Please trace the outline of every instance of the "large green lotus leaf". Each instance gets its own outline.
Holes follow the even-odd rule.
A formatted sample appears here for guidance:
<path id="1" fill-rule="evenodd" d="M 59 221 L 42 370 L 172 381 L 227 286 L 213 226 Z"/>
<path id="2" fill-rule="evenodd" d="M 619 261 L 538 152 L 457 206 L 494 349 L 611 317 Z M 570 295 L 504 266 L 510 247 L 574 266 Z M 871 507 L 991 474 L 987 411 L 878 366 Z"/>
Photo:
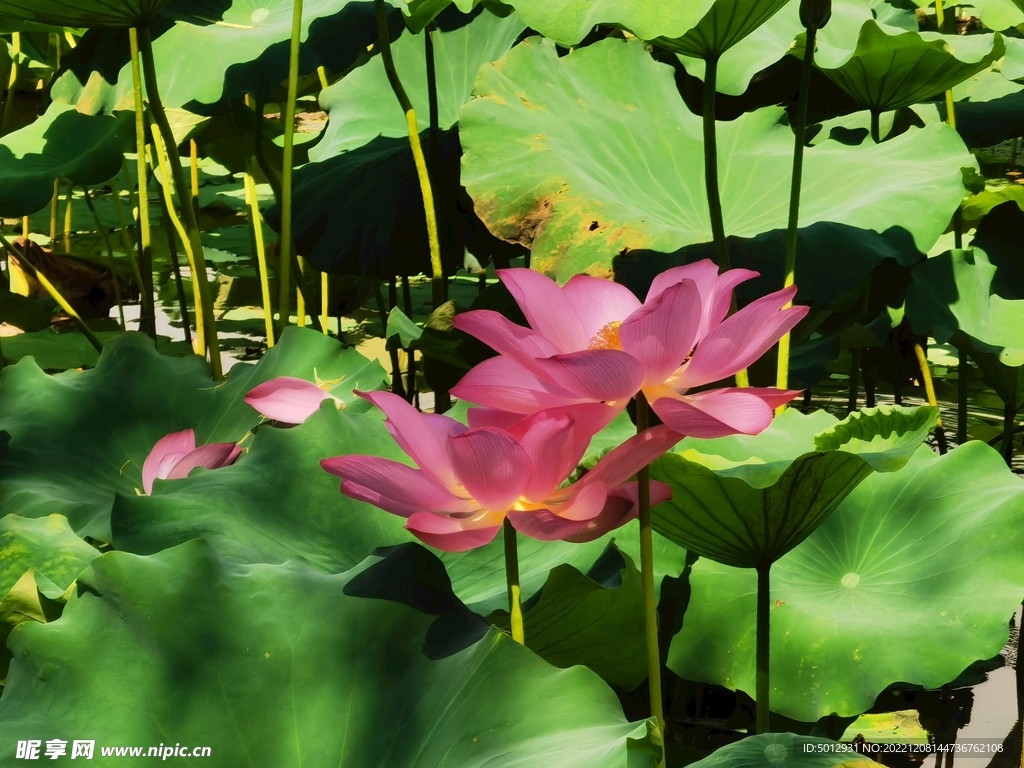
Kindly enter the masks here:
<path id="1" fill-rule="evenodd" d="M 72 584 L 91 561 L 101 553 L 72 532 L 65 517 L 57 515 L 34 519 L 9 514 L 0 519 L 0 595 L 9 596 L 11 591 L 27 571 L 32 570 L 40 590 L 49 598 L 58 598 Z M 0 606 L 4 622 L 10 619 L 5 600 Z"/>
<path id="2" fill-rule="evenodd" d="M 464 148 L 463 181 L 475 201 L 477 212 L 496 236 L 532 247 L 532 265 L 564 280 L 577 272 L 607 273 L 613 256 L 624 249 L 670 252 L 686 245 L 712 241 L 703 177 L 701 119 L 689 111 L 678 94 L 672 68 L 654 62 L 640 43 L 608 39 L 559 57 L 552 42 L 529 38 L 512 50 L 500 64 L 482 68 L 476 89 L 478 97 L 463 108 L 459 133 Z M 847 146 L 831 140 L 807 150 L 800 223 L 833 222 L 879 233 L 901 226 L 911 233 L 919 251 L 926 252 L 944 230 L 963 195 L 961 167 L 977 167 L 952 128 L 938 125 L 912 130 L 881 145 Z M 719 126 L 721 192 L 727 233 L 743 238 L 786 228 L 793 137 L 781 109 L 767 107 Z M 927 154 L 919 151 L 923 142 L 931 148 Z"/>
<path id="3" fill-rule="evenodd" d="M 906 315 L 915 333 L 932 335 L 939 343 L 945 343 L 958 329 L 999 354 L 1000 361 L 1007 365 L 1018 366 L 1024 364 L 1024 299 L 1010 300 L 996 294 L 991 288 L 997 269 L 981 247 L 967 250 L 954 250 L 926 260 L 915 268 L 906 301 Z"/>
<path id="4" fill-rule="evenodd" d="M 441 658 L 427 658 L 424 647 L 436 618 L 399 603 L 348 595 L 355 573 L 327 577 L 298 560 L 281 566 L 238 566 L 219 559 L 204 542 L 192 543 L 148 558 L 115 552 L 97 559 L 81 580 L 87 591 L 69 604 L 59 622 L 17 628 L 10 641 L 15 657 L 0 711 L 4 761 L 13 760 L 18 739 L 95 739 L 98 765 L 114 764 L 100 757 L 103 745 L 175 743 L 210 746 L 214 763 L 267 767 L 339 764 L 375 768 L 482 768 L 491 764 L 533 766 L 549 762 L 569 768 L 625 768 L 628 739 L 639 727 L 626 721 L 615 695 L 590 670 L 557 670 L 495 629 L 474 643 Z"/>
<path id="5" fill-rule="evenodd" d="M 198 443 L 240 440 L 261 418 L 242 398 L 254 385 L 282 374 L 334 382 L 335 393 L 350 409 L 367 410 L 368 404 L 351 394 L 351 388 L 372 389 L 381 387 L 387 379 L 379 364 L 310 329 L 288 329 L 279 343 L 256 365 L 236 365 L 225 383 L 217 385 L 210 380 L 207 366 L 199 357 L 173 358 L 158 354 L 146 337 L 132 332 L 108 344 L 95 370 L 47 375 L 29 358 L 5 369 L 0 380 L 0 428 L 11 435 L 9 454 L 0 461 L 0 477 L 6 512 L 35 517 L 57 512 L 66 515 L 77 533 L 110 541 L 109 514 L 116 492 L 134 494 L 141 485 L 141 466 L 155 442 L 167 433 L 193 427 Z"/>
<path id="6" fill-rule="evenodd" d="M 19 334 L 1 339 L 3 355 L 6 361 L 13 363 L 27 357 L 32 357 L 39 368 L 45 371 L 63 371 L 85 367 L 95 367 L 99 358 L 99 353 L 87 338 L 79 332 L 58 333 L 49 328 L 40 331 Z M 160 335 L 156 340 L 156 348 L 164 355 L 180 356 L 192 355 L 192 348 L 182 340 L 174 341 Z M 120 336 L 120 332 L 99 332 L 95 334 L 102 344 L 108 343 Z"/>
<path id="7" fill-rule="evenodd" d="M 820 67 L 833 82 L 866 107 L 879 112 L 909 106 L 933 98 L 986 68 L 1003 55 L 1005 48 L 1001 35 L 952 36 L 931 32 L 905 32 L 890 35 L 876 21 L 865 22 L 852 57 L 838 68 Z"/>
<path id="8" fill-rule="evenodd" d="M 879 764 L 854 752 L 851 744 L 842 744 L 826 739 L 787 733 L 768 733 L 748 737 L 720 748 L 706 758 L 691 764 L 691 768 L 800 768 L 876 768 Z"/>
<path id="9" fill-rule="evenodd" d="M 164 14 L 176 19 L 168 28 L 165 17 L 162 30 L 153 41 L 154 60 L 165 107 L 185 108 L 203 115 L 227 111 L 228 100 L 250 94 L 266 98 L 279 91 L 287 80 L 292 16 L 292 0 L 226 0 L 211 5 L 199 0 L 178 0 Z M 77 104 L 79 109 L 92 114 L 133 109 L 132 78 L 127 36 L 121 31 L 105 31 L 90 33 L 69 57 L 67 72 L 53 85 L 54 99 Z M 331 71 L 343 71 L 358 61 L 377 38 L 374 4 L 368 0 L 306 0 L 303 6 L 302 46 L 300 50 L 300 76 L 312 76 L 321 64 Z M 400 12 L 394 11 L 390 20 L 395 34 L 401 29 Z"/>
<path id="10" fill-rule="evenodd" d="M 134 117 L 130 114 L 111 116 L 91 116 L 79 113 L 73 107 L 54 103 L 33 123 L 0 139 L 0 215 L 7 217 L 20 217 L 34 213 L 47 205 L 53 195 L 53 184 L 56 179 L 68 179 L 79 185 L 91 185 L 105 182 L 120 171 L 124 152 L 135 144 Z"/>
<path id="11" fill-rule="evenodd" d="M 906 464 L 937 418 L 937 408 L 903 409 L 894 407 L 859 411 L 814 439 L 816 449 L 789 462 L 779 461 L 768 464 L 743 463 L 717 471 L 673 452 L 665 455 L 652 464 L 651 478 L 667 483 L 673 489 L 673 499 L 657 506 L 651 513 L 655 529 L 662 535 L 693 552 L 731 566 L 751 568 L 772 564 L 807 538 L 872 471 L 893 471 Z"/>
<path id="12" fill-rule="evenodd" d="M 856 715 L 870 708 L 880 692 L 895 681 L 934 689 L 954 679 L 973 661 L 993 657 L 1007 641 L 1008 623 L 1024 593 L 1024 488 L 993 449 L 974 440 L 939 458 L 925 448 L 901 471 L 868 477 L 839 507 L 801 546 L 776 562 L 771 571 L 771 695 L 773 711 L 809 723 L 829 714 Z M 684 626 L 671 645 L 668 666 L 685 678 L 715 683 L 754 694 L 756 574 L 702 559 L 694 567 L 690 581 L 692 593 Z"/>
<path id="13" fill-rule="evenodd" d="M 430 0 L 398 0 L 395 4 L 401 7 L 405 16 L 406 24 L 411 31 L 419 33 L 446 8 L 453 4 L 464 14 L 469 14 L 481 0 L 453 0 Z M 485 0 L 485 4 L 490 4 Z"/>
<path id="14" fill-rule="evenodd" d="M 29 22 L 58 27 L 121 27 L 142 26 L 155 17 L 170 0 L 0 0 L 0 16 L 13 20 Z"/>
<path id="15" fill-rule="evenodd" d="M 1024 10 L 1016 0 L 971 0 L 967 5 L 971 16 L 979 17 L 988 29 L 1000 31 L 1016 26 L 1024 22 Z M 926 7 L 933 4 L 923 0 L 913 0 L 920 7 Z"/>
<path id="16" fill-rule="evenodd" d="M 791 0 L 715 0 L 713 6 L 694 28 L 681 37 L 671 38 L 663 36 L 656 38 L 653 42 L 678 53 L 707 60 L 719 56 L 737 44 L 770 19 L 786 5 L 791 4 Z"/>

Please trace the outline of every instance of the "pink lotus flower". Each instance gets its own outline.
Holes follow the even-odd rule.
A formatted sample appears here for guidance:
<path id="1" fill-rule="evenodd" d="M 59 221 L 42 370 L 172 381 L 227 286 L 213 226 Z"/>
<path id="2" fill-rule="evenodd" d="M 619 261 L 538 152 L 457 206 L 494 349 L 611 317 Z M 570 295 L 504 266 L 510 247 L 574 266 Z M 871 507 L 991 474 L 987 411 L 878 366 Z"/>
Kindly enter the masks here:
<path id="1" fill-rule="evenodd" d="M 641 390 L 663 422 L 677 432 L 703 438 L 758 433 L 770 424 L 774 409 L 800 392 L 767 388 L 726 388 L 695 390 L 734 375 L 756 361 L 807 314 L 807 307 L 785 307 L 795 296 L 796 286 L 760 298 L 728 318 L 733 288 L 759 273 L 737 268 L 721 274 L 710 260 L 671 269 L 656 277 L 643 304 L 624 286 L 602 279 L 577 274 L 563 286 L 530 269 L 499 270 L 499 275 L 521 308 L 531 327 L 518 326 L 493 310 L 475 310 L 455 316 L 454 325 L 484 342 L 500 354 L 474 367 L 451 392 L 456 396 L 477 404 L 527 414 L 543 409 L 589 403 L 604 403 L 617 413 Z"/>
<path id="2" fill-rule="evenodd" d="M 413 459 L 417 467 L 376 456 L 342 456 L 322 460 L 321 467 L 342 478 L 341 493 L 407 518 L 406 529 L 425 543 L 448 552 L 465 551 L 491 542 L 507 517 L 519 532 L 540 540 L 591 541 L 636 516 L 636 484 L 625 481 L 680 440 L 680 436 L 663 425 L 643 432 L 607 454 L 593 469 L 567 488 L 560 485 L 574 472 L 593 435 L 605 422 L 605 406 L 559 407 L 514 420 L 493 411 L 469 411 L 469 427 L 443 415 L 419 413 L 402 398 L 387 392 L 357 393 L 382 409 L 387 416 L 386 425 L 396 442 Z M 652 482 L 652 503 L 661 503 L 672 496 L 667 486 Z"/>
<path id="3" fill-rule="evenodd" d="M 332 395 L 316 383 L 294 377 L 282 376 L 266 381 L 252 389 L 244 398 L 245 402 L 267 418 L 285 424 L 296 425 L 301 424 L 319 409 L 321 402 L 329 399 L 334 401 L 339 409 L 344 407 L 342 401 Z"/>
<path id="4" fill-rule="evenodd" d="M 241 453 L 242 449 L 234 443 L 214 443 L 196 447 L 195 434 L 191 428 L 183 431 L 169 434 L 158 440 L 145 460 L 142 471 L 143 487 L 147 495 L 152 493 L 154 479 L 179 479 L 187 477 L 192 470 L 198 467 L 216 469 L 233 464 Z"/>

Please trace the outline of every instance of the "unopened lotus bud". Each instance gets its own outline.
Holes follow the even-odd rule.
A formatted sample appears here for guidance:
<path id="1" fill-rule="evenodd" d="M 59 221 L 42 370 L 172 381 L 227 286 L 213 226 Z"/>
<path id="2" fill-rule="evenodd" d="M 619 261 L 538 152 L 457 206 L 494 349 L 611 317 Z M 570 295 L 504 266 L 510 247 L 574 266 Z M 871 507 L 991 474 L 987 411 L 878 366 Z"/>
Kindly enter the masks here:
<path id="1" fill-rule="evenodd" d="M 807 30 L 817 30 L 823 28 L 828 22 L 831 16 L 831 0 L 800 0 L 799 14 L 801 23 Z"/>

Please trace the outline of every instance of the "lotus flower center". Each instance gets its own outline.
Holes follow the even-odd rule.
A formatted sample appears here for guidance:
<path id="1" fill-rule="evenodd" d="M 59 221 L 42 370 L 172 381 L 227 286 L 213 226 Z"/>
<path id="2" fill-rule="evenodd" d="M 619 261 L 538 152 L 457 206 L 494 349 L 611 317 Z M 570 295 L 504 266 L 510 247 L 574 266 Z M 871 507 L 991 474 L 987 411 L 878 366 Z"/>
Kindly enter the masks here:
<path id="1" fill-rule="evenodd" d="M 619 333 L 620 321 L 614 321 L 602 327 L 591 340 L 588 349 L 613 349 L 622 350 L 621 341 Z"/>
<path id="2" fill-rule="evenodd" d="M 780 743 L 774 743 L 766 746 L 763 752 L 766 760 L 769 764 L 775 764 L 785 762 L 789 756 L 787 747 Z"/>
<path id="3" fill-rule="evenodd" d="M 855 588 L 859 583 L 861 577 L 857 574 L 852 572 L 844 575 L 841 580 L 842 587 L 843 586 L 850 589 Z"/>
<path id="4" fill-rule="evenodd" d="M 270 10 L 267 8 L 258 8 L 253 10 L 251 16 L 251 23 L 254 25 L 259 25 L 270 16 Z"/>

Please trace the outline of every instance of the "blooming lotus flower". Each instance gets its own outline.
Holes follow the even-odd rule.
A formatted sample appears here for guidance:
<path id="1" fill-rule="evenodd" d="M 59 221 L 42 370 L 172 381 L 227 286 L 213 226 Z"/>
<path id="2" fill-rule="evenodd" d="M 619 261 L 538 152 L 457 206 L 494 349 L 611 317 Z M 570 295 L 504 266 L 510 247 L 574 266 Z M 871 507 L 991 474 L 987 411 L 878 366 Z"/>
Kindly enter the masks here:
<path id="1" fill-rule="evenodd" d="M 192 470 L 198 467 L 215 469 L 234 464 L 242 450 L 236 443 L 214 443 L 196 447 L 195 434 L 191 428 L 180 432 L 171 433 L 158 440 L 144 462 L 142 473 L 144 491 L 148 495 L 152 493 L 153 484 L 155 479 L 179 479 L 187 477 Z"/>
<path id="2" fill-rule="evenodd" d="M 577 274 L 563 287 L 531 269 L 505 269 L 498 273 L 525 315 L 530 327 L 523 327 L 490 310 L 475 310 L 455 316 L 454 326 L 478 338 L 500 354 L 474 367 L 452 390 L 453 395 L 481 405 L 527 414 L 543 409 L 601 402 L 618 412 L 640 390 L 663 422 L 679 433 L 707 439 L 736 433 L 757 434 L 769 425 L 775 408 L 796 396 L 799 392 L 772 388 L 732 387 L 698 390 L 734 375 L 756 361 L 807 314 L 807 307 L 786 307 L 796 294 L 795 286 L 762 297 L 727 318 L 734 287 L 759 274 L 742 268 L 720 273 L 713 262 L 706 260 L 668 270 L 655 278 L 643 304 L 624 286 L 602 279 Z"/>
<path id="3" fill-rule="evenodd" d="M 319 409 L 321 403 L 325 400 L 333 400 L 339 409 L 344 408 L 344 403 L 332 395 L 316 383 L 295 377 L 281 376 L 267 381 L 253 388 L 244 398 L 245 402 L 267 418 L 286 424 L 295 425 L 301 424 Z"/>
<path id="4" fill-rule="evenodd" d="M 541 540 L 591 541 L 636 516 L 636 484 L 625 481 L 668 449 L 682 437 L 662 425 L 643 432 L 616 448 L 571 486 L 560 487 L 576 468 L 607 408 L 601 405 L 551 409 L 515 419 L 501 417 L 493 411 L 469 412 L 469 427 L 443 415 L 419 413 L 402 398 L 387 392 L 357 393 L 382 409 L 387 416 L 386 425 L 397 444 L 417 463 L 415 467 L 377 456 L 342 456 L 322 460 L 321 467 L 342 478 L 341 493 L 408 519 L 405 528 L 426 544 L 448 552 L 464 551 L 490 543 L 507 518 L 522 534 Z M 667 486 L 652 482 L 652 503 L 661 503 L 672 496 Z"/>

